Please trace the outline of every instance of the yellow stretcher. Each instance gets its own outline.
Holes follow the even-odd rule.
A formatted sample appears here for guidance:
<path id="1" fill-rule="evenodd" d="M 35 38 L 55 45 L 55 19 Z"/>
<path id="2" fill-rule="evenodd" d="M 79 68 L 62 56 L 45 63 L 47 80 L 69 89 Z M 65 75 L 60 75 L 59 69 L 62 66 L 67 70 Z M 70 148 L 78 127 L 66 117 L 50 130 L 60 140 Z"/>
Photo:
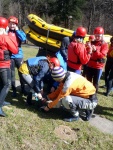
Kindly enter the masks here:
<path id="1" fill-rule="evenodd" d="M 23 27 L 24 32 L 27 34 L 27 39 L 31 42 L 36 45 L 44 48 L 49 50 L 53 52 L 57 52 L 60 48 L 62 39 L 66 36 L 71 37 L 74 31 L 72 30 L 71 30 L 50 24 L 47 23 L 39 17 L 33 14 L 29 14 L 27 17 L 27 21 L 28 25 Z M 111 43 L 110 42 L 111 35 L 104 35 L 104 39 L 107 43 Z M 89 36 L 88 33 L 84 39 L 84 43 L 86 43 L 89 39 L 90 34 Z"/>
<path id="2" fill-rule="evenodd" d="M 71 37 L 74 31 L 72 30 L 71 30 L 57 26 L 53 25 L 54 24 L 49 24 L 47 23 L 39 17 L 33 14 L 29 14 L 27 17 L 27 22 L 29 27 L 35 31 L 40 34 L 54 39 L 59 40 L 61 41 L 63 37 L 67 36 Z"/>
<path id="3" fill-rule="evenodd" d="M 61 43 L 61 41 L 49 38 L 47 38 L 47 37 L 40 34 L 39 34 L 27 26 L 24 26 L 23 29 L 26 34 L 28 40 L 34 44 L 38 46 L 43 47 L 43 48 L 51 50 L 51 51 L 56 52 L 59 50 Z"/>

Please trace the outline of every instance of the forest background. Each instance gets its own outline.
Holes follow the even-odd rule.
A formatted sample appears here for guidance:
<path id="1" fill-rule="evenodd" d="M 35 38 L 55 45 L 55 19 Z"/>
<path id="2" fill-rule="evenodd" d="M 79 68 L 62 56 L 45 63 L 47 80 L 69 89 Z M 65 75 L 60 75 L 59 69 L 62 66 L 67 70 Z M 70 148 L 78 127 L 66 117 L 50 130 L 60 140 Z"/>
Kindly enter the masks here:
<path id="1" fill-rule="evenodd" d="M 113 35 L 113 0 L 0 0 L 0 16 L 3 16 L 7 18 L 12 15 L 18 17 L 19 19 L 19 27 L 21 28 L 25 25 L 27 24 L 26 19 L 27 15 L 32 13 L 37 15 L 47 22 L 47 23 L 51 23 L 59 26 L 74 30 L 79 26 L 83 26 L 87 28 L 88 34 L 93 34 L 94 27 L 101 26 L 105 29 L 105 34 L 108 34 Z"/>

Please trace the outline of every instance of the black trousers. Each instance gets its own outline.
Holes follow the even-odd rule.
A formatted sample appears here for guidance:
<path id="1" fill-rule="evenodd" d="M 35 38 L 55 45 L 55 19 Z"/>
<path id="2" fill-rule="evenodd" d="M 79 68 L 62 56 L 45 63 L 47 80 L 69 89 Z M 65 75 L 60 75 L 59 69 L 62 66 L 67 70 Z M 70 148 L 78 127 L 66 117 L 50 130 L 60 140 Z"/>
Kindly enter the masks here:
<path id="1" fill-rule="evenodd" d="M 15 78 L 15 66 L 17 69 L 17 71 L 21 65 L 23 61 L 23 58 L 13 58 L 15 59 L 11 59 L 11 84 L 13 92 L 15 89 L 16 91 Z M 19 71 L 18 72 L 19 78 L 20 79 L 21 89 L 24 89 L 25 85 L 24 81 L 23 80 Z"/>
<path id="2" fill-rule="evenodd" d="M 107 91 L 105 92 L 109 93 L 110 92 L 112 87 L 113 87 L 113 65 L 112 65 L 109 75 L 109 77 L 107 81 Z"/>
<path id="3" fill-rule="evenodd" d="M 108 81 L 110 74 L 111 71 L 113 66 L 113 58 L 107 58 L 106 64 L 105 67 L 105 85 L 107 86 Z"/>
<path id="4" fill-rule="evenodd" d="M 0 68 L 0 107 L 2 107 L 3 103 L 4 102 L 7 95 L 9 91 L 11 84 L 11 72 L 10 68 L 4 68 L 6 69 L 1 68 L 3 69 Z"/>

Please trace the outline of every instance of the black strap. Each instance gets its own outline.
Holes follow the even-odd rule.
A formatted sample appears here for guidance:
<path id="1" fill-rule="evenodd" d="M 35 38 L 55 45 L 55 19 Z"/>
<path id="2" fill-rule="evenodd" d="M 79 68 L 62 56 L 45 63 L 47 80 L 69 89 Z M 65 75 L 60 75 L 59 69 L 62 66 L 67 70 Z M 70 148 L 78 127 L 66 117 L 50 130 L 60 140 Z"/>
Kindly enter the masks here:
<path id="1" fill-rule="evenodd" d="M 66 79 L 69 77 L 70 73 L 71 72 L 67 71 L 65 76 L 62 82 L 65 83 Z"/>

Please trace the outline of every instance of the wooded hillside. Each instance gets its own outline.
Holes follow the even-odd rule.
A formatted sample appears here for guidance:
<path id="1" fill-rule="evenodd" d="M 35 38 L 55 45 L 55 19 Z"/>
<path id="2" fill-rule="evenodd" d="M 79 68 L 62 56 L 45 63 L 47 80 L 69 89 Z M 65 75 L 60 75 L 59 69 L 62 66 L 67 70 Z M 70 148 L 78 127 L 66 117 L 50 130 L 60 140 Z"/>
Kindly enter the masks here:
<path id="1" fill-rule="evenodd" d="M 75 30 L 79 25 L 81 25 L 87 28 L 89 34 L 92 34 L 93 30 L 96 26 L 100 26 L 104 27 L 105 31 L 105 34 L 113 34 L 113 22 L 112 24 L 113 18 L 113 1 L 111 0 L 0 0 L 0 16 L 3 16 L 7 18 L 12 15 L 13 15 L 19 18 L 19 26 L 22 28 L 26 23 L 26 18 L 28 14 L 32 13 L 37 15 L 49 23 L 51 23 L 68 28 Z"/>

